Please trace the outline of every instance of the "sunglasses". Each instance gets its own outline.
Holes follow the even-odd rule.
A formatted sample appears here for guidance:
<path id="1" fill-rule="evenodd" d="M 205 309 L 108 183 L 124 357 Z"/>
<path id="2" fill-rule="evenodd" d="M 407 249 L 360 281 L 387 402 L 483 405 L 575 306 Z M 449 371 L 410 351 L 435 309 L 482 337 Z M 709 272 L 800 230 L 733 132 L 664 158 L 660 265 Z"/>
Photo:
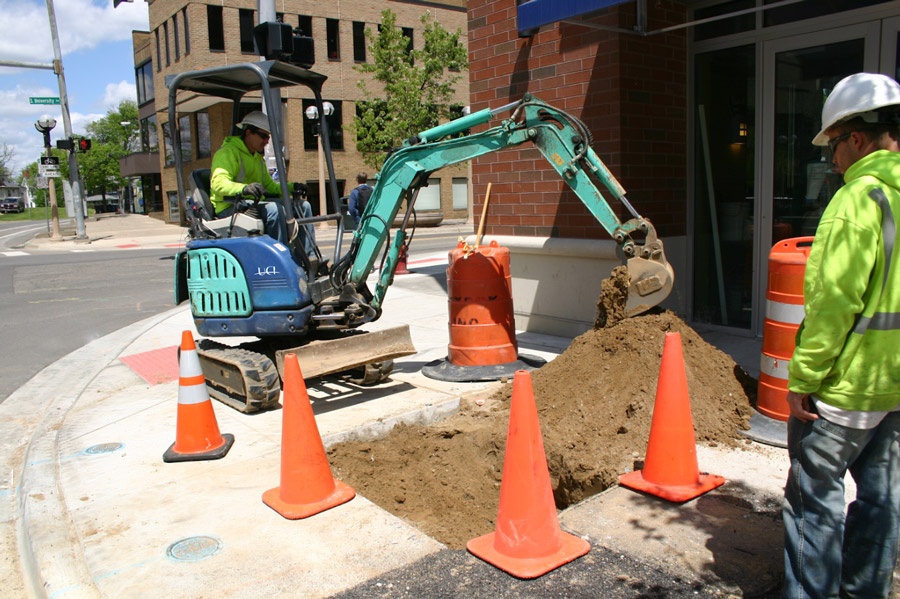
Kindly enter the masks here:
<path id="1" fill-rule="evenodd" d="M 847 139 L 852 135 L 853 131 L 852 131 L 828 140 L 827 144 L 830 149 L 831 153 L 834 154 L 838 145 L 843 141 Z"/>
<path id="2" fill-rule="evenodd" d="M 255 128 L 250 131 L 263 139 L 264 140 L 269 140 L 270 138 L 270 134 L 260 129 L 256 128 Z"/>

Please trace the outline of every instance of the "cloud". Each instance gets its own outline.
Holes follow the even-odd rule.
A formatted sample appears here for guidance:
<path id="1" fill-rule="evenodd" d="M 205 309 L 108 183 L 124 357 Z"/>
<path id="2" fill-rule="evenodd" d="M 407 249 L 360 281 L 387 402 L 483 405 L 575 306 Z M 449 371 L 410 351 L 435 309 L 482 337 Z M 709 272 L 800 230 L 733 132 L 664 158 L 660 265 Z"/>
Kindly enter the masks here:
<path id="1" fill-rule="evenodd" d="M 118 83 L 110 83 L 106 85 L 103 101 L 103 105 L 108 109 L 115 109 L 124 100 L 130 100 L 136 102 L 137 98 L 136 89 L 136 85 L 123 80 Z"/>
<path id="2" fill-rule="evenodd" d="M 130 40 L 132 30 L 147 30 L 149 26 L 147 3 L 143 0 L 122 3 L 117 9 L 110 0 L 58 0 L 54 5 L 60 48 L 63 55 L 94 48 L 104 42 Z M 24 0 L 0 0 L 0 31 L 4 32 L 0 40 L 0 60 L 45 63 L 52 62 L 54 54 L 51 39 L 48 12 L 44 1 Z"/>

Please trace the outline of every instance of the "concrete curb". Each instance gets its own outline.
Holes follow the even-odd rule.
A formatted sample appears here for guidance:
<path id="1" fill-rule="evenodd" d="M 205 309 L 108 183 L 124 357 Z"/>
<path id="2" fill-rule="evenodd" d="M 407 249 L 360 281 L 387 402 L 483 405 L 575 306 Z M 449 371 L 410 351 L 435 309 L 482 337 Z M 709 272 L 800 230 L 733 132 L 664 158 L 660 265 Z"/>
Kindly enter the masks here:
<path id="1" fill-rule="evenodd" d="M 11 491 L 15 501 L 14 516 L 18 553 L 29 597 L 47 597 L 65 589 L 68 597 L 101 597 L 80 554 L 80 544 L 69 514 L 59 480 L 57 448 L 58 433 L 69 411 L 92 380 L 138 337 L 185 308 L 179 307 L 124 328 L 94 341 L 44 369 L 2 403 L 2 413 L 15 412 L 24 407 L 23 415 L 32 425 L 4 418 L 0 430 L 4 438 L 19 438 L 19 447 L 5 455 L 22 455 L 21 462 L 7 464 L 13 476 L 18 473 L 19 484 Z M 28 406 L 45 406 L 41 414 Z"/>

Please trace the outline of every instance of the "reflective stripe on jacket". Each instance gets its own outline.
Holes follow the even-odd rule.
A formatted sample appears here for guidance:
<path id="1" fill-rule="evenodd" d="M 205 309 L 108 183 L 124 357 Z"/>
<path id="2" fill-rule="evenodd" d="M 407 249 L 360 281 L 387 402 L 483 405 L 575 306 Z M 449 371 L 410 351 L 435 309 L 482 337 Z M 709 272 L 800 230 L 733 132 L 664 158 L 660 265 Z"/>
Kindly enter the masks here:
<path id="1" fill-rule="evenodd" d="M 790 391 L 812 394 L 829 404 L 843 409 L 868 411 L 892 409 L 900 400 L 900 270 L 893 254 L 896 247 L 895 219 L 900 213 L 900 153 L 879 150 L 861 159 L 848 169 L 844 177 L 845 183 L 828 204 L 817 229 L 806 267 L 804 286 L 805 318 L 797 334 L 796 348 L 788 368 Z"/>

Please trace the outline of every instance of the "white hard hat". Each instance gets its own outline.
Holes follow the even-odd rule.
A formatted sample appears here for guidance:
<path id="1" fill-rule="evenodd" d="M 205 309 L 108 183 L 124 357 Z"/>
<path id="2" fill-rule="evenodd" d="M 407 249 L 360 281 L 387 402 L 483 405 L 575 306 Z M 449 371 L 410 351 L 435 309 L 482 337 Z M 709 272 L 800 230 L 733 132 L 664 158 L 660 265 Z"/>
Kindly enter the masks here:
<path id="1" fill-rule="evenodd" d="M 266 114 L 260 111 L 253 111 L 246 115 L 238 126 L 244 128 L 249 125 L 262 130 L 270 134 L 270 126 Z"/>
<path id="2" fill-rule="evenodd" d="M 848 76 L 837 83 L 825 101 L 822 111 L 822 128 L 812 141 L 813 145 L 824 146 L 829 142 L 825 131 L 846 120 L 858 116 L 871 123 L 877 122 L 877 116 L 873 113 L 878 109 L 894 105 L 900 105 L 900 85 L 892 78 L 886 75 L 873 73 L 859 73 Z"/>

